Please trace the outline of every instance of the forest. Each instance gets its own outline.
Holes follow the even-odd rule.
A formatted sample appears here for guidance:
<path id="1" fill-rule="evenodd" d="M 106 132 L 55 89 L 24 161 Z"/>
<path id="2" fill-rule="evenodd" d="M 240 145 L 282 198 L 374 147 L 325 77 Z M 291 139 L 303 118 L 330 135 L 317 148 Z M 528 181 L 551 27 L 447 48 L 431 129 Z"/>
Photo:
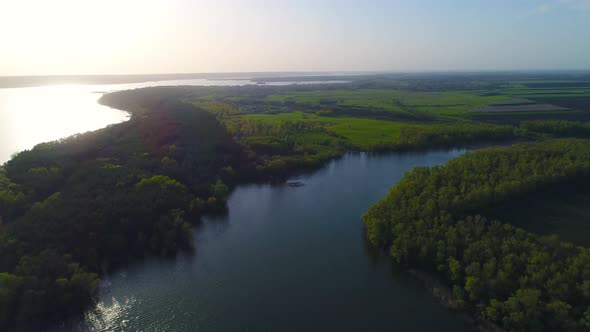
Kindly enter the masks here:
<path id="1" fill-rule="evenodd" d="M 471 311 L 479 317 L 496 323 L 511 331 L 582 331 L 590 328 L 590 252 L 587 248 L 575 246 L 554 236 L 542 237 L 480 214 L 487 208 L 567 181 L 587 182 L 590 175 L 590 141 L 575 139 L 562 139 L 514 145 L 510 147 L 485 149 L 462 156 L 448 162 L 444 166 L 418 167 L 407 173 L 385 198 L 371 207 L 363 217 L 369 241 L 376 246 L 385 248 L 397 263 L 425 270 L 439 276 L 453 291 L 455 306 Z"/>
<path id="2" fill-rule="evenodd" d="M 3 166 L 0 172 L 0 272 L 0 329 L 28 330 L 42 328 L 44 323 L 80 313 L 92 302 L 97 292 L 100 276 L 115 267 L 147 255 L 171 255 L 181 249 L 190 249 L 192 242 L 191 224 L 204 212 L 223 210 L 225 199 L 236 178 L 242 152 L 212 114 L 199 110 L 188 104 L 161 104 L 150 112 L 136 113 L 130 121 L 93 132 L 73 136 L 59 141 L 40 144 L 31 150 L 21 152 Z"/>

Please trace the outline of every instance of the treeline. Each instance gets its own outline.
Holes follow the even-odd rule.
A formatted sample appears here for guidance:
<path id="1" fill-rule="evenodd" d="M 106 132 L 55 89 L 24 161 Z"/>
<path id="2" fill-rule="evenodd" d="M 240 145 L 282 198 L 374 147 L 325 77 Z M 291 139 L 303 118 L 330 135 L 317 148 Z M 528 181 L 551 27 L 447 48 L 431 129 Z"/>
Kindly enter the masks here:
<path id="1" fill-rule="evenodd" d="M 363 107 L 347 105 L 335 105 L 323 104 L 321 100 L 319 104 L 314 105 L 306 104 L 304 106 L 305 111 L 308 112 L 315 109 L 315 113 L 320 116 L 347 117 L 354 117 L 390 121 L 415 122 L 421 121 L 424 122 L 433 120 L 433 117 L 424 112 L 413 112 L 406 110 L 389 110 L 372 107 Z"/>
<path id="2" fill-rule="evenodd" d="M 437 148 L 446 148 L 460 145 L 464 145 L 487 142 L 498 142 L 512 140 L 521 137 L 513 126 L 505 126 L 486 124 L 470 124 L 466 123 L 452 125 L 440 124 L 421 127 L 415 126 L 404 126 L 400 128 L 399 137 L 393 141 L 386 141 L 375 144 L 368 149 L 372 151 L 398 151 L 419 150 Z"/>
<path id="3" fill-rule="evenodd" d="M 348 145 L 345 139 L 325 129 L 323 125 L 317 122 L 295 121 L 277 121 L 269 123 L 252 120 L 245 120 L 241 119 L 237 121 L 224 121 L 225 125 L 236 141 L 240 142 L 247 152 L 254 160 L 256 171 L 259 177 L 264 178 L 274 177 L 283 178 L 297 171 L 319 167 L 329 160 L 338 157 L 343 154 Z"/>
<path id="4" fill-rule="evenodd" d="M 295 121 L 283 121 L 279 120 L 270 122 L 228 117 L 222 120 L 225 125 L 236 140 L 255 156 L 257 172 L 263 177 L 274 176 L 284 177 L 296 170 L 314 168 L 322 165 L 325 161 L 342 155 L 345 151 L 367 149 L 373 152 L 422 150 L 441 148 L 448 148 L 463 145 L 504 142 L 523 138 L 525 135 L 515 127 L 486 124 L 463 123 L 459 124 L 434 124 L 425 126 L 407 125 L 400 127 L 397 137 L 362 148 L 353 144 L 350 140 L 331 131 L 330 127 L 318 122 L 301 120 Z"/>
<path id="5" fill-rule="evenodd" d="M 519 127 L 526 132 L 549 135 L 556 137 L 590 137 L 590 122 L 571 121 L 561 120 L 538 120 L 536 121 L 524 121 L 520 123 Z"/>
<path id="6" fill-rule="evenodd" d="M 468 154 L 450 161 L 444 166 L 420 167 L 408 172 L 383 200 L 371 207 L 363 217 L 369 241 L 377 246 L 388 248 L 391 257 L 397 262 L 438 274 L 452 289 L 456 299 L 455 305 L 473 311 L 477 316 L 496 323 L 511 331 L 584 331 L 590 329 L 590 250 L 562 242 L 554 237 L 542 237 L 496 221 L 491 222 L 478 216 L 478 211 L 503 201 L 514 199 L 543 187 L 572 180 L 587 181 L 590 171 L 590 140 L 567 139 L 517 145 L 507 148 L 491 148 Z"/>
<path id="7" fill-rule="evenodd" d="M 189 249 L 192 244 L 191 222 L 197 220 L 202 213 L 222 209 L 229 190 L 240 174 L 248 174 L 248 158 L 212 114 L 185 104 L 156 100 L 151 104 L 137 105 L 130 121 L 58 141 L 40 144 L 31 150 L 20 153 L 2 167 L 0 173 L 0 330 L 39 330 L 49 321 L 62 319 L 71 314 L 79 314 L 92 303 L 98 289 L 100 275 L 113 267 L 146 255 L 170 255 L 181 249 Z"/>

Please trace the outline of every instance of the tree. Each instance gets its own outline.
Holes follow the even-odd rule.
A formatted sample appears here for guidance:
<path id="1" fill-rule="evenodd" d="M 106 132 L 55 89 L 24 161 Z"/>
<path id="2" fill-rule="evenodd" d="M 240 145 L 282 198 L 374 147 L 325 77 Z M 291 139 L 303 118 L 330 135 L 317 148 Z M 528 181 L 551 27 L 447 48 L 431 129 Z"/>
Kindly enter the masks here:
<path id="1" fill-rule="evenodd" d="M 215 184 L 212 185 L 212 191 L 214 196 L 222 199 L 226 198 L 229 192 L 229 190 L 228 186 L 223 183 L 220 179 L 218 179 Z"/>

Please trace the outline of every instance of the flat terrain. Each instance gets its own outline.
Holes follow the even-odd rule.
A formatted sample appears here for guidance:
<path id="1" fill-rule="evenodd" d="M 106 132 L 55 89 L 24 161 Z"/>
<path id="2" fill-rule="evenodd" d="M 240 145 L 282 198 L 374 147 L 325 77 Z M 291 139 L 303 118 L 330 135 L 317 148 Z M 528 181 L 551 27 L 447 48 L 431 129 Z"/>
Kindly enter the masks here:
<path id="1" fill-rule="evenodd" d="M 550 104 L 528 104 L 526 105 L 512 105 L 500 106 L 496 105 L 492 106 L 488 106 L 477 109 L 472 110 L 472 112 L 528 112 L 551 111 L 566 111 L 570 109 L 563 107 Z"/>
<path id="2" fill-rule="evenodd" d="M 511 105 L 528 104 L 535 103 L 534 101 L 529 99 L 523 98 L 509 98 L 511 99 L 502 100 L 492 105 L 492 106 Z"/>
<path id="3" fill-rule="evenodd" d="M 351 143 L 360 148 L 367 148 L 376 143 L 386 140 L 395 140 L 399 139 L 400 133 L 400 128 L 406 126 L 417 127 L 427 127 L 429 124 L 406 124 L 401 122 L 389 121 L 384 121 L 372 119 L 345 117 L 330 117 L 296 111 L 291 113 L 267 114 L 250 114 L 241 116 L 233 121 L 239 121 L 250 120 L 266 124 L 277 124 L 286 121 L 300 121 L 317 123 L 324 127 L 329 131 L 347 138 Z"/>
<path id="4" fill-rule="evenodd" d="M 432 79 L 402 79 L 395 76 L 387 79 L 374 79 L 367 83 L 363 78 L 351 83 L 309 87 L 285 87 L 278 89 L 266 86 L 231 94 L 221 94 L 216 91 L 197 93 L 188 99 L 196 106 L 221 115 L 220 119 L 230 127 L 235 127 L 243 121 L 254 122 L 268 126 L 291 122 L 313 123 L 324 128 L 324 132 L 336 135 L 351 148 L 368 150 L 385 145 L 395 146 L 415 132 L 441 135 L 452 134 L 458 126 L 479 126 L 483 124 L 500 125 L 515 125 L 528 120 L 590 120 L 590 87 L 576 84 L 576 79 L 551 80 L 544 77 L 525 79 L 510 76 L 501 80 L 488 77 L 466 82 L 448 78 Z M 289 135 L 301 140 L 324 138 L 316 133 L 312 135 L 293 132 Z"/>

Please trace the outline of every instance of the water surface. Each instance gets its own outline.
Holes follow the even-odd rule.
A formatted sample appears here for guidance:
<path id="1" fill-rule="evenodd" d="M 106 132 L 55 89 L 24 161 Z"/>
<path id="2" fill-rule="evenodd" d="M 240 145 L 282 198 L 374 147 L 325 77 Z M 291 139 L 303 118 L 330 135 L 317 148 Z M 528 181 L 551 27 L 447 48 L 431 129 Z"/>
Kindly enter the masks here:
<path id="1" fill-rule="evenodd" d="M 185 254 L 175 259 L 149 259 L 109 275 L 101 291 L 99 306 L 87 313 L 85 321 L 66 327 L 84 331 L 359 331 L 470 331 L 470 326 L 461 318 L 439 305 L 427 291 L 400 269 L 394 269 L 387 258 L 372 255 L 366 245 L 359 216 L 372 204 L 384 196 L 406 171 L 415 166 L 440 164 L 461 154 L 463 149 L 442 152 L 412 153 L 372 156 L 365 154 L 349 154 L 312 174 L 292 179 L 304 182 L 302 187 L 263 184 L 239 186 L 229 197 L 227 216 L 205 218 L 201 226 L 195 228 L 195 254 Z"/>

